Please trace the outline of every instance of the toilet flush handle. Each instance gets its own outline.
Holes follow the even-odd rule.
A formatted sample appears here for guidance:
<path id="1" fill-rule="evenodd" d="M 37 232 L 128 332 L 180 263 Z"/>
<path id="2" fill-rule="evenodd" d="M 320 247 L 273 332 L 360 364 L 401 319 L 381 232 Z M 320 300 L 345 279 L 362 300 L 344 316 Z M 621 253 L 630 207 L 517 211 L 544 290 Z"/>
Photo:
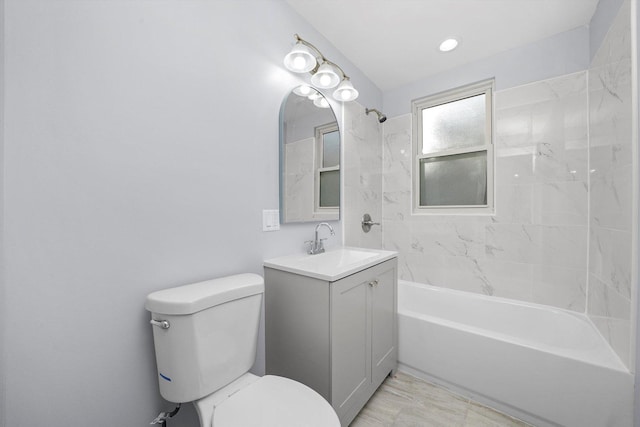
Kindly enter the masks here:
<path id="1" fill-rule="evenodd" d="M 153 326 L 157 326 L 163 329 L 168 329 L 170 328 L 170 324 L 168 321 L 164 320 L 156 320 L 152 319 L 150 322 Z"/>

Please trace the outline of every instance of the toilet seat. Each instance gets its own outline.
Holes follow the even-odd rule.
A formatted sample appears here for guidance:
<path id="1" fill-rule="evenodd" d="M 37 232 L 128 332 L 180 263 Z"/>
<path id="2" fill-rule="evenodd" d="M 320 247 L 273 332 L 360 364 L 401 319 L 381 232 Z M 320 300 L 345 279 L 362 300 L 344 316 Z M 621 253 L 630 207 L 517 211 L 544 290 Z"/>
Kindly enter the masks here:
<path id="1" fill-rule="evenodd" d="M 266 375 L 238 391 L 216 406 L 214 411 L 212 423 L 212 427 L 340 427 L 340 422 L 334 410 L 325 399 L 312 389 L 298 382 L 282 377 Z"/>

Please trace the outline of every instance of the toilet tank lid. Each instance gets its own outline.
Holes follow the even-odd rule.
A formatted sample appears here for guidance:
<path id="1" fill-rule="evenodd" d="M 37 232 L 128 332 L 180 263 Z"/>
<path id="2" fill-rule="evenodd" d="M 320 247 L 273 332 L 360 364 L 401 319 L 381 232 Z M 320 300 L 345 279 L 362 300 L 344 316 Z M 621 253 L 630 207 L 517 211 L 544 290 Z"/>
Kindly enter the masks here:
<path id="1" fill-rule="evenodd" d="M 148 311 L 159 314 L 182 315 L 191 314 L 221 304 L 234 300 L 262 293 L 264 289 L 264 282 L 262 276 L 248 273 L 235 275 L 157 291 L 148 295 L 146 300 L 145 307 Z"/>

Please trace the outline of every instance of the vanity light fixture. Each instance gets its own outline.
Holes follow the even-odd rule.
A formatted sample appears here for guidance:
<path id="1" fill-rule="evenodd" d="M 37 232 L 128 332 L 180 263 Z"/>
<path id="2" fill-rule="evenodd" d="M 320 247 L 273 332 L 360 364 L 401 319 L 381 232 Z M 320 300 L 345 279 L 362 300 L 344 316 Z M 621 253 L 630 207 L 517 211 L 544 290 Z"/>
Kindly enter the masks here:
<path id="1" fill-rule="evenodd" d="M 450 37 L 441 42 L 439 46 L 439 50 L 442 52 L 449 52 L 457 48 L 459 44 L 459 40 L 458 39 L 454 37 Z"/>
<path id="2" fill-rule="evenodd" d="M 337 87 L 332 96 L 338 101 L 342 102 L 346 102 L 355 100 L 359 94 L 344 71 L 336 64 L 330 61 L 314 46 L 301 38 L 295 33 L 296 43 L 291 50 L 285 57 L 284 62 L 285 67 L 292 72 L 301 73 L 309 72 L 311 75 L 311 83 L 315 86 L 322 89 L 327 89 Z"/>

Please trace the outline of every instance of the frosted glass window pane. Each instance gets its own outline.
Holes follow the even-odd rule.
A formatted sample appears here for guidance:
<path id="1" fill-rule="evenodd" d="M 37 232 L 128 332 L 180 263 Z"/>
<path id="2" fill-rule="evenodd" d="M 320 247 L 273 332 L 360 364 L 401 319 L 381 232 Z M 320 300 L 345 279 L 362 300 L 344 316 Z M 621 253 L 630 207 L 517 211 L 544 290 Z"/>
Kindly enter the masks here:
<path id="1" fill-rule="evenodd" d="M 323 162 L 322 167 L 327 168 L 337 166 L 339 165 L 339 156 L 340 142 L 339 131 L 334 131 L 323 134 Z"/>
<path id="2" fill-rule="evenodd" d="M 422 149 L 423 154 L 431 153 L 451 149 L 455 149 L 485 145 L 485 127 L 486 123 L 485 106 L 485 94 L 479 95 L 427 108 L 422 110 L 422 126 L 423 130 Z"/>
<path id="3" fill-rule="evenodd" d="M 487 204 L 487 151 L 480 151 L 471 153 L 422 159 L 420 161 L 420 206 L 470 206 Z"/>
<path id="4" fill-rule="evenodd" d="M 339 190 L 340 172 L 336 170 L 337 171 L 326 171 L 320 172 L 320 189 L 319 187 L 320 198 L 319 203 L 320 207 L 339 207 Z"/>

